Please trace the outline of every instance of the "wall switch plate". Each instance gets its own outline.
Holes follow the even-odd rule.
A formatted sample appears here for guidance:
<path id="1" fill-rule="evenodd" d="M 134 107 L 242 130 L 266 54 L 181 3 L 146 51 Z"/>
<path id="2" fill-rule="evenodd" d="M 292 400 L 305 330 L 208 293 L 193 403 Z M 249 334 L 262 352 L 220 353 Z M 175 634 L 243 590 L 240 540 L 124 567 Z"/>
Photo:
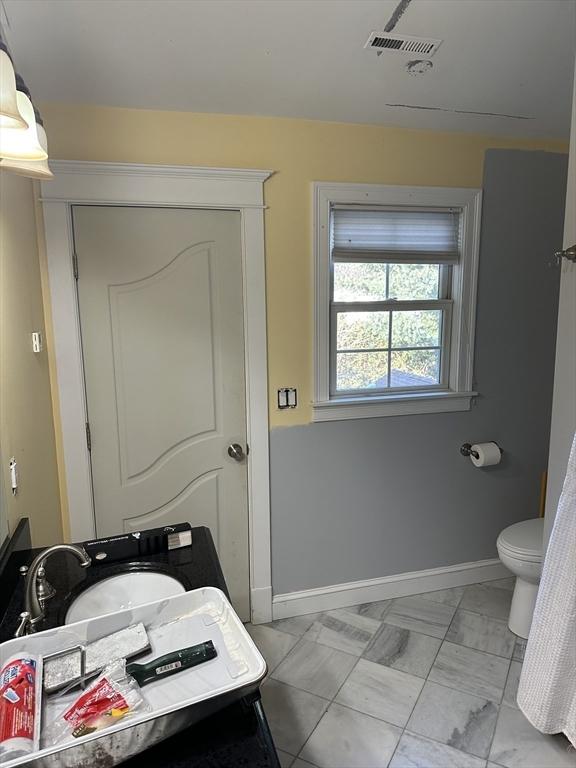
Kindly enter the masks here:
<path id="1" fill-rule="evenodd" d="M 278 396 L 278 409 L 282 410 L 289 408 L 297 408 L 297 392 L 296 388 L 282 388 L 278 390 L 277 398 Z"/>
<path id="2" fill-rule="evenodd" d="M 11 457 L 9 461 L 10 477 L 11 487 L 12 493 L 15 497 L 18 491 L 18 470 L 17 463 L 15 457 Z"/>
<path id="3" fill-rule="evenodd" d="M 43 341 L 41 332 L 32 332 L 32 347 L 34 353 L 40 353 L 43 348 Z"/>

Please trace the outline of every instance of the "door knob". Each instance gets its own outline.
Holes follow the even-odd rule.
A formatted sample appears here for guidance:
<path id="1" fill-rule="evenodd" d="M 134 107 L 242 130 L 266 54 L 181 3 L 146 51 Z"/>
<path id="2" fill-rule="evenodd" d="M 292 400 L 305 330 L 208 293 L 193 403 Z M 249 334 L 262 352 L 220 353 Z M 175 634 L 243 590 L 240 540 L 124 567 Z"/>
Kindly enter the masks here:
<path id="1" fill-rule="evenodd" d="M 564 258 L 571 262 L 576 263 L 576 244 L 563 250 L 555 252 L 556 263 L 559 264 L 562 258 Z"/>
<path id="2" fill-rule="evenodd" d="M 244 451 L 241 445 L 237 443 L 233 443 L 228 446 L 227 452 L 229 456 L 237 461 L 242 461 L 245 456 Z"/>

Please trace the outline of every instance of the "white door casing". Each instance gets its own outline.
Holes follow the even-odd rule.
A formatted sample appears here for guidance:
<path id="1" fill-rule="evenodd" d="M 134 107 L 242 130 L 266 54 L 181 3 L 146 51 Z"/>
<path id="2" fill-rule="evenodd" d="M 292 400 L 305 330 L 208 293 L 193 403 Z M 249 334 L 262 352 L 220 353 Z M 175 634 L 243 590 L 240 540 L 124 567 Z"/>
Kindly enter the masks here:
<path id="1" fill-rule="evenodd" d="M 554 521 L 565 477 L 571 447 L 576 427 L 576 263 L 563 258 L 560 266 L 561 272 L 556 348 L 556 355 L 547 484 L 545 515 L 544 550 L 546 550 Z M 576 68 L 575 70 L 572 109 L 571 130 L 563 241 L 563 248 L 568 249 L 576 244 Z"/>
<path id="2" fill-rule="evenodd" d="M 72 204 L 171 207 L 234 210 L 240 213 L 242 259 L 246 387 L 247 441 L 250 447 L 248 466 L 248 499 L 251 613 L 254 623 L 270 621 L 272 613 L 270 546 L 269 452 L 264 248 L 263 183 L 271 175 L 270 171 L 63 161 L 52 161 L 55 180 L 41 185 L 46 242 L 47 266 L 54 335 L 57 387 L 61 419 L 62 449 L 61 460 L 65 471 L 71 538 L 77 541 L 93 538 L 96 534 L 91 496 L 90 465 L 85 429 L 86 402 L 84 387 L 78 309 L 75 292 L 71 208 Z"/>
<path id="3" fill-rule="evenodd" d="M 247 462 L 229 457 L 227 450 L 231 442 L 246 446 L 246 430 L 240 214 L 235 211 L 139 207 L 73 205 L 72 214 L 88 418 L 90 426 L 90 451 L 95 519 L 98 538 L 183 522 L 210 527 L 235 608 L 243 620 L 250 619 L 247 497 Z"/>

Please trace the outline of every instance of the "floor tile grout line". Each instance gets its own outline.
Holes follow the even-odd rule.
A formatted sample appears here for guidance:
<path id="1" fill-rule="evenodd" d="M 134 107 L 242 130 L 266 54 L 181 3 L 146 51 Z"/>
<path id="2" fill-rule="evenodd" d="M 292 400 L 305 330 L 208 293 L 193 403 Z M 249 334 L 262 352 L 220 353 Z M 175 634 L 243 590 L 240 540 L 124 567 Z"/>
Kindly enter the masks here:
<path id="1" fill-rule="evenodd" d="M 399 629 L 405 629 L 411 632 L 415 632 L 418 634 L 425 635 L 425 636 L 440 640 L 444 640 L 445 635 L 441 636 L 435 635 L 430 634 L 421 630 L 422 629 L 417 629 L 387 622 L 383 622 L 391 626 L 395 627 Z M 448 630 L 446 628 L 446 633 Z"/>
<path id="2" fill-rule="evenodd" d="M 299 758 L 306 745 L 326 715 L 332 704 L 336 704 L 359 714 L 364 715 L 378 721 L 397 728 L 399 727 L 387 721 L 357 710 L 350 706 L 336 702 L 336 698 L 347 680 L 358 665 L 360 658 L 359 658 L 354 666 L 345 678 L 332 699 L 316 725 L 308 737 L 305 741 L 296 757 Z"/>
<path id="3" fill-rule="evenodd" d="M 490 756 L 492 753 L 496 732 L 497 731 L 501 716 L 503 712 L 505 707 L 512 710 L 517 710 L 522 713 L 521 709 L 518 707 L 516 707 L 506 704 L 503 699 L 500 706 L 497 719 L 490 743 L 487 761 L 490 761 Z"/>
<path id="4" fill-rule="evenodd" d="M 424 735 L 408 728 L 409 721 L 418 702 L 422 694 L 424 686 L 419 694 L 407 720 L 405 726 L 399 726 L 384 719 L 357 709 L 348 704 L 344 704 L 335 700 L 344 683 L 352 673 L 356 666 L 356 664 L 338 690 L 333 699 L 328 699 L 317 694 L 311 694 L 328 702 L 328 705 L 315 726 L 297 754 L 293 759 L 299 759 L 304 748 L 316 730 L 327 713 L 331 704 L 335 704 L 356 713 L 401 730 L 401 732 L 398 743 L 390 760 L 393 758 L 401 739 L 405 732 L 409 734 L 429 740 L 441 745 L 450 747 L 453 749 L 481 760 L 489 760 L 489 759 L 502 706 L 506 706 L 512 710 L 517 708 L 506 705 L 502 702 L 500 704 L 492 699 L 487 698 L 439 683 L 425 679 L 424 683 L 429 682 L 449 690 L 454 690 L 486 701 L 490 701 L 495 704 L 498 710 L 496 725 L 492 734 L 487 758 L 481 757 L 471 752 L 447 744 L 429 735 Z M 310 692 L 292 685 L 279 681 L 275 681 L 306 694 Z"/>
<path id="5" fill-rule="evenodd" d="M 320 724 L 332 704 L 336 704 L 344 708 L 377 721 L 393 727 L 399 729 L 401 732 L 398 742 L 399 743 L 418 700 L 419 700 L 422 690 L 420 692 L 417 697 L 404 726 L 400 726 L 396 724 L 384 719 L 355 708 L 351 705 L 336 701 L 337 696 L 344 685 L 356 668 L 361 659 L 360 658 L 350 671 L 338 689 L 330 703 L 318 722 L 304 743 L 296 758 L 299 758 L 304 748 Z M 414 675 L 409 675 L 423 681 L 423 689 L 426 680 Z M 403 671 L 402 674 L 408 674 Z"/>
<path id="6" fill-rule="evenodd" d="M 318 639 L 308 639 L 304 636 L 300 639 L 306 640 L 309 642 L 314 643 L 321 646 L 330 648 L 337 651 L 359 658 L 361 658 L 373 639 L 380 630 L 381 626 L 384 622 L 379 622 L 379 626 L 374 632 L 372 636 L 366 643 L 364 648 L 359 655 L 348 650 L 344 650 L 341 648 L 334 645 L 331 645 Z"/>
<path id="7" fill-rule="evenodd" d="M 323 697 L 318 697 L 321 698 L 328 703 L 325 709 L 322 713 L 318 721 L 294 757 L 294 761 L 299 758 L 305 746 L 308 742 L 320 724 L 327 712 L 330 706 L 333 702 Z M 301 691 L 303 690 L 285 683 L 285 684 L 296 690 Z M 308 691 L 304 691 L 305 693 L 309 693 Z M 311 695 L 317 695 L 316 693 Z"/>
<path id="8" fill-rule="evenodd" d="M 437 685 L 447 689 L 451 690 L 491 702 L 495 704 L 499 707 L 503 702 L 503 695 L 504 689 L 502 689 L 502 694 L 500 694 L 500 699 L 489 696 L 478 694 L 465 689 L 439 682 L 431 679 L 428 679 L 424 682 L 428 682 L 434 685 Z"/>
<path id="9" fill-rule="evenodd" d="M 462 642 L 459 642 L 453 639 L 447 641 L 450 642 L 461 647 L 467 648 L 471 650 L 475 650 L 484 653 L 488 653 L 499 658 L 510 661 L 513 660 L 511 656 L 506 656 L 499 654 L 495 654 L 491 652 L 485 651 L 483 649 L 475 648 L 466 644 Z"/>
<path id="10" fill-rule="evenodd" d="M 296 638 L 296 642 L 293 646 L 278 663 L 275 667 L 275 670 L 295 648 L 301 640 L 304 640 L 348 655 L 359 659 L 363 658 L 365 652 L 375 636 L 379 633 L 382 627 L 385 623 L 384 619 L 372 619 L 372 617 L 367 617 L 378 624 L 372 635 L 360 653 L 358 654 L 327 643 L 317 639 L 307 639 L 306 635 L 310 628 L 301 635 L 297 636 L 284 632 L 282 633 Z M 329 611 L 318 613 L 318 617 L 329 613 Z M 387 606 L 386 613 L 387 613 L 391 606 Z M 346 608 L 342 608 L 337 610 L 346 610 Z M 358 606 L 349 606 L 353 608 Z"/>
<path id="11" fill-rule="evenodd" d="M 465 612 L 472 613 L 479 615 L 502 622 L 506 622 L 508 620 L 500 616 L 495 616 L 484 611 L 476 610 L 470 607 L 462 608 L 464 607 L 459 607 L 459 609 Z"/>
<path id="12" fill-rule="evenodd" d="M 367 713 L 358 710 L 348 705 L 333 701 L 331 703 L 353 712 L 369 718 L 379 723 L 384 723 L 384 724 L 401 731 L 398 741 L 399 742 L 404 732 L 405 728 L 402 727 L 383 719 Z M 312 737 L 327 713 L 329 708 L 328 707 L 304 743 L 296 758 L 305 759 L 300 757 L 306 745 Z"/>
<path id="13" fill-rule="evenodd" d="M 356 662 L 344 679 L 331 699 L 321 696 L 316 693 L 312 693 L 298 687 L 273 678 L 276 682 L 287 685 L 292 688 L 296 690 L 316 696 L 328 702 L 328 705 L 322 714 L 320 718 L 307 738 L 295 757 L 295 759 L 299 758 L 305 746 L 316 730 L 332 704 L 335 703 L 335 699 L 344 684 L 349 677 L 357 666 L 361 658 L 357 658 Z M 292 651 L 299 644 L 297 642 Z M 336 648 L 331 650 L 337 650 Z M 350 653 L 346 655 L 351 655 Z M 352 711 L 357 711 L 356 709 Z M 382 722 L 387 722 L 386 720 Z"/>
<path id="14" fill-rule="evenodd" d="M 498 655 L 472 648 L 447 640 L 443 640 L 438 650 L 434 660 L 425 681 L 454 690 L 488 700 L 493 701 L 498 704 L 502 704 L 505 689 L 509 674 L 512 660 Z M 481 696 L 476 693 L 472 693 L 468 690 L 466 690 L 430 679 L 430 675 L 443 646 L 447 642 L 472 651 L 488 655 L 508 662 L 508 666 L 505 680 L 500 697 L 499 702 L 487 696 Z"/>
<path id="15" fill-rule="evenodd" d="M 511 660 L 513 655 L 516 644 L 516 639 L 514 642 L 512 649 L 512 655 L 508 657 L 500 654 L 496 654 L 479 648 L 474 648 L 451 638 L 448 642 L 478 651 L 486 653 L 506 659 Z M 446 641 L 446 637 L 450 631 L 457 615 L 458 611 L 462 611 L 476 615 L 480 615 L 492 620 L 504 622 L 506 621 L 492 617 L 485 614 L 476 613 L 472 611 L 467 611 L 466 609 L 458 608 L 455 612 L 453 617 L 442 641 Z"/>
<path id="16" fill-rule="evenodd" d="M 407 735 L 416 737 L 417 738 L 431 741 L 439 745 L 456 751 L 479 760 L 489 761 L 489 756 L 485 758 L 479 756 L 475 754 L 453 746 L 437 739 L 429 735 L 420 734 L 417 732 L 409 729 L 406 726 L 403 730 L 402 737 L 406 733 Z"/>
<path id="17" fill-rule="evenodd" d="M 312 730 L 309 735 L 305 740 L 297 754 L 295 759 L 301 758 L 302 753 L 305 747 L 310 740 L 324 718 L 329 708 L 333 702 L 330 702 L 328 706 L 322 714 L 318 721 Z"/>
<path id="18" fill-rule="evenodd" d="M 265 678 L 269 678 L 273 675 L 272 674 L 279 666 L 285 659 L 293 648 L 297 645 L 297 641 L 282 657 L 274 666 L 273 668 L 269 670 Z"/>
<path id="19" fill-rule="evenodd" d="M 470 613 L 477 616 L 484 616 L 484 617 L 505 625 L 508 627 L 507 620 L 504 618 L 492 616 L 484 612 L 476 611 L 472 609 L 459 607 L 454 615 L 459 611 L 466 613 Z M 452 620 L 454 620 L 454 616 Z"/>
<path id="20" fill-rule="evenodd" d="M 425 685 L 428 683 L 433 683 L 437 685 L 442 685 L 441 683 L 437 683 L 434 681 L 430 680 L 430 674 L 432 670 L 444 643 L 453 641 L 446 641 L 446 636 L 455 618 L 459 608 L 459 606 L 464 596 L 465 592 L 463 592 L 459 602 L 455 609 L 452 619 L 444 637 L 442 639 L 437 652 L 431 666 L 425 679 L 425 682 L 411 712 L 410 716 L 407 721 L 404 727 L 401 738 L 406 731 L 411 718 L 414 711 L 423 693 Z M 498 713 L 495 726 L 490 743 L 486 760 L 487 762 L 492 749 L 493 740 L 495 735 L 496 729 L 500 715 L 500 704 L 497 704 L 498 709 Z M 445 685 L 441 687 L 447 688 L 450 690 L 457 690 L 460 692 L 467 693 L 469 692 L 459 691 L 459 689 L 451 688 Z M 462 647 L 468 647 L 461 644 L 453 643 Z M 435 741 L 437 743 L 444 743 L 433 739 L 430 740 Z M 465 750 L 459 750 L 466 754 L 473 754 L 463 751 Z M 494 654 L 490 654 L 496 656 L 499 658 L 504 658 L 506 657 L 501 657 Z M 504 689 L 503 690 L 501 700 L 503 699 Z M 512 659 L 508 659 L 510 665 Z M 474 695 L 473 693 L 468 695 Z M 398 746 L 397 744 L 396 751 L 397 750 Z M 509 665 L 508 674 L 510 667 Z M 423 737 L 426 738 L 431 738 L 429 737 Z M 399 740 L 398 744 L 401 742 Z"/>
<path id="21" fill-rule="evenodd" d="M 430 682 L 431 683 L 439 686 L 448 690 L 452 690 L 469 695 L 482 700 L 494 703 L 497 709 L 497 714 L 496 723 L 490 740 L 490 744 L 486 758 L 481 757 L 465 750 L 455 747 L 451 748 L 456 749 L 464 754 L 471 755 L 480 759 L 489 760 L 489 756 L 491 752 L 493 742 L 501 711 L 502 703 L 498 703 L 493 700 L 463 691 L 451 687 L 431 680 L 426 679 L 426 683 Z M 426 738 L 443 745 L 451 747 L 452 745 L 447 744 L 438 740 L 433 737 L 428 735 L 420 734 L 416 731 L 408 731 L 413 733 L 417 736 L 421 736 L 422 738 Z M 404 729 L 407 730 L 409 721 L 408 721 Z M 418 699 L 419 701 L 422 691 Z"/>
<path id="22" fill-rule="evenodd" d="M 510 662 L 506 679 L 503 696 L 502 699 L 502 704 L 506 704 L 505 700 L 504 702 L 504 697 L 505 693 L 508 683 L 508 681 L 512 672 L 512 665 L 514 662 L 513 658 L 512 660 L 511 658 Z M 516 706 L 518 705 L 506 705 L 509 706 L 514 706 L 514 708 L 520 708 Z M 522 662 L 515 661 L 517 662 L 515 663 L 520 663 L 520 664 L 522 668 Z"/>
<path id="23" fill-rule="evenodd" d="M 452 640 L 447 640 L 446 637 L 452 626 L 459 610 L 482 616 L 500 622 L 504 620 L 484 612 L 460 608 L 467 587 L 476 585 L 464 585 L 464 589 L 457 603 L 453 605 L 435 601 L 439 605 L 444 605 L 453 608 L 453 614 L 449 624 L 442 637 L 427 634 L 414 629 L 403 628 L 393 624 L 389 624 L 386 620 L 397 599 L 391 599 L 380 617 L 376 620 L 378 625 L 364 648 L 360 654 L 351 653 L 341 649 L 315 640 L 309 641 L 338 652 L 343 653 L 355 659 L 355 663 L 346 675 L 331 698 L 316 694 L 272 677 L 272 675 L 286 659 L 298 646 L 306 633 L 295 635 L 273 627 L 275 629 L 285 635 L 295 638 L 294 646 L 286 652 L 269 673 L 268 678 L 288 687 L 317 697 L 328 704 L 319 720 L 293 760 L 302 759 L 301 755 L 305 747 L 314 734 L 333 703 L 338 703 L 338 705 L 379 722 L 384 723 L 400 731 L 400 736 L 388 763 L 393 760 L 401 740 L 405 733 L 413 733 L 416 737 L 420 736 L 446 747 L 446 743 L 408 729 L 408 724 L 417 705 L 420 700 L 424 687 L 428 681 L 447 689 L 460 692 L 481 699 L 492 701 L 496 706 L 498 710 L 496 725 L 493 731 L 487 758 L 482 758 L 464 750 L 457 750 L 465 754 L 480 759 L 489 760 L 498 723 L 501 716 L 502 706 L 505 706 L 504 693 L 511 671 L 513 660 L 523 663 L 518 659 L 513 658 L 519 638 L 515 638 L 511 656 L 505 656 L 478 648 L 474 648 L 463 643 Z M 336 702 L 337 697 L 345 684 L 356 669 L 360 660 L 364 659 L 364 654 L 376 635 L 381 632 L 382 628 L 386 624 L 397 629 L 405 629 L 409 632 L 430 637 L 439 641 L 439 645 L 427 674 L 423 677 L 400 670 L 396 670 L 422 681 L 422 688 L 416 699 L 404 726 L 400 727 L 384 719 L 357 709 L 349 705 Z M 507 661 L 507 673 L 499 702 L 495 697 L 483 696 L 460 688 L 430 680 L 430 676 L 442 647 L 446 642 L 483 654 Z M 383 666 L 393 670 L 395 668 L 384 664 Z M 316 615 L 320 616 L 329 612 L 325 611 Z M 512 706 L 505 705 L 510 709 L 516 709 Z"/>
<path id="24" fill-rule="evenodd" d="M 290 683 L 285 682 L 276 678 L 270 678 L 274 682 L 287 687 L 295 690 L 301 693 L 304 693 L 315 697 L 321 699 L 329 704 L 333 701 L 330 699 L 325 696 L 320 695 L 298 687 Z"/>
<path id="25" fill-rule="evenodd" d="M 404 727 L 401 732 L 400 737 L 388 762 L 387 763 L 386 768 L 389 768 L 390 765 L 394 759 L 394 758 L 406 731 L 406 728 Z"/>
<path id="26" fill-rule="evenodd" d="M 366 716 L 378 721 L 400 729 L 405 729 L 415 707 L 417 702 L 420 698 L 421 692 L 419 693 L 415 703 L 411 709 L 409 717 L 407 718 L 406 725 L 402 726 L 399 725 L 376 715 L 368 713 L 355 707 L 350 704 L 336 701 L 336 698 L 341 689 L 350 675 L 354 670 L 351 671 L 346 679 L 339 688 L 333 699 L 328 699 L 317 694 L 309 694 L 310 692 L 292 685 L 275 680 L 275 681 L 301 692 L 316 696 L 329 704 L 336 704 L 345 708 Z M 425 684 L 426 681 L 421 678 L 416 678 Z M 452 690 L 458 690 L 456 689 L 451 689 L 447 686 L 441 686 Z M 325 715 L 329 707 L 326 710 L 321 717 Z"/>
<path id="27" fill-rule="evenodd" d="M 405 727 L 399 726 L 389 721 L 371 714 L 358 710 L 351 706 L 350 705 L 335 701 L 331 702 L 331 703 L 355 713 L 369 718 L 379 723 L 383 723 L 398 730 L 403 731 Z"/>
<path id="28" fill-rule="evenodd" d="M 464 596 L 464 592 L 467 586 L 475 586 L 473 585 L 462 585 L 464 589 L 463 594 L 459 597 L 455 607 L 451 604 L 440 601 L 431 601 L 433 602 L 437 602 L 437 604 L 441 604 L 449 606 L 454 608 L 456 612 Z M 424 596 L 440 591 L 447 591 L 451 589 L 457 589 L 460 587 L 447 587 L 440 590 L 434 590 L 430 592 L 426 593 L 420 593 Z"/>
<path id="29" fill-rule="evenodd" d="M 444 638 L 442 641 L 442 645 L 445 643 L 449 643 L 453 645 L 457 645 L 458 647 L 462 647 L 472 651 L 508 661 L 513 661 L 512 657 L 503 656 L 499 654 L 496 654 L 491 651 L 487 651 L 482 649 L 474 648 L 455 641 Z"/>
<path id="30" fill-rule="evenodd" d="M 440 683 L 436 681 L 427 679 L 426 682 L 435 685 L 439 686 L 448 690 L 455 691 L 475 698 L 494 703 L 499 708 L 502 702 L 498 702 L 491 698 L 483 696 L 467 691 L 447 685 L 444 683 Z"/>

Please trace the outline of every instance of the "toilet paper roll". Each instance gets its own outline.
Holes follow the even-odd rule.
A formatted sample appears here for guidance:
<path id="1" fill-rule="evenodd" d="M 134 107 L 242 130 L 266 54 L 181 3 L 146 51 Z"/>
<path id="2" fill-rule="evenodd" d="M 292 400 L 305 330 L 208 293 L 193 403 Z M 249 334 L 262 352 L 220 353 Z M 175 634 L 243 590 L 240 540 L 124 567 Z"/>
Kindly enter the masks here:
<path id="1" fill-rule="evenodd" d="M 491 466 L 500 463 L 502 454 L 500 447 L 495 442 L 486 442 L 488 443 L 474 444 L 471 447 L 471 451 L 478 454 L 478 458 L 471 454 L 470 458 L 473 464 L 477 467 Z"/>

